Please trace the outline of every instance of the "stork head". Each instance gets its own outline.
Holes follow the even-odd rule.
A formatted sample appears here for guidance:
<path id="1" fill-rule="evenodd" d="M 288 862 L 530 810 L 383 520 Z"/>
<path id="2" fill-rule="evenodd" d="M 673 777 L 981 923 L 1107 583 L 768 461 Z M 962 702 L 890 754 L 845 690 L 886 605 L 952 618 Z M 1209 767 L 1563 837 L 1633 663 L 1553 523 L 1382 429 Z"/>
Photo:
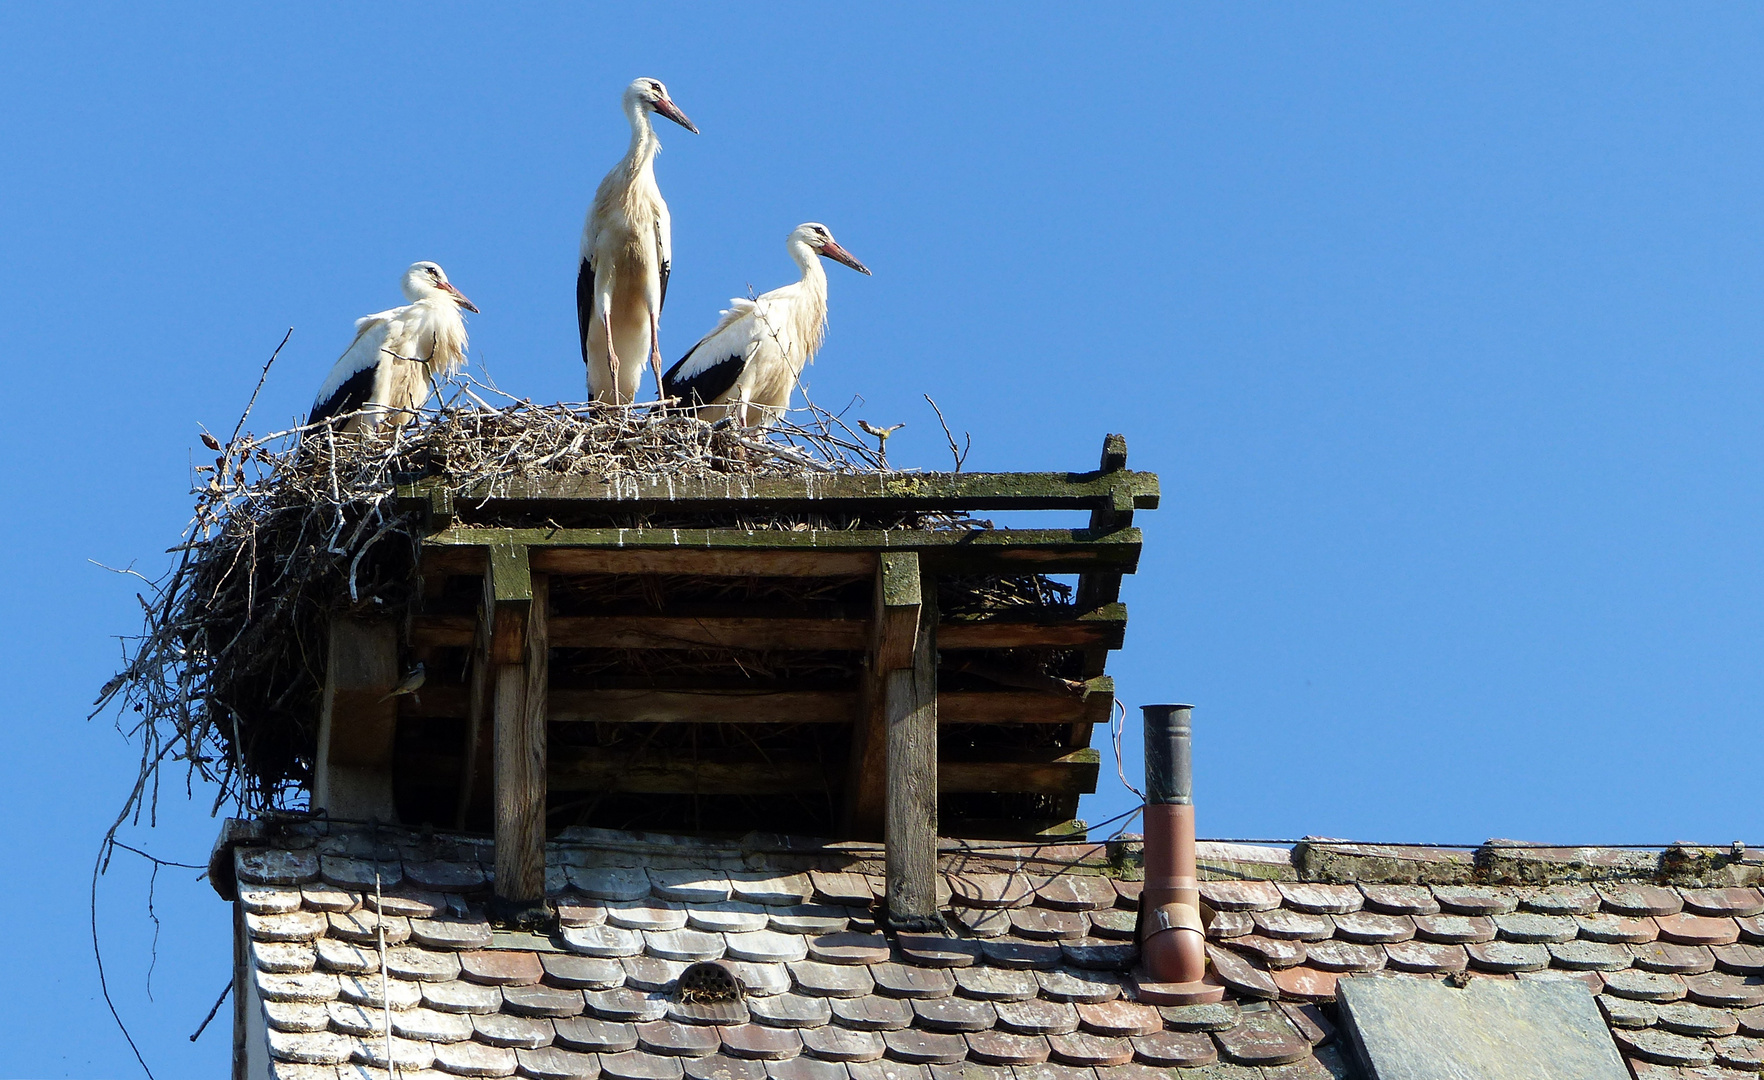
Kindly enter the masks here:
<path id="1" fill-rule="evenodd" d="M 629 85 L 625 93 L 625 100 L 628 107 L 634 105 L 665 117 L 698 135 L 699 130 L 672 100 L 665 86 L 659 80 L 643 77 L 635 80 Z"/>
<path id="2" fill-rule="evenodd" d="M 798 226 L 791 234 L 789 240 L 790 245 L 803 244 L 817 254 L 833 259 L 866 275 L 872 274 L 868 268 L 836 242 L 827 227 L 817 222 L 809 222 Z"/>
<path id="3" fill-rule="evenodd" d="M 479 309 L 456 288 L 439 265 L 431 261 L 418 261 L 407 270 L 402 283 L 404 295 L 413 301 L 443 296 L 449 298 L 460 307 L 477 314 Z"/>

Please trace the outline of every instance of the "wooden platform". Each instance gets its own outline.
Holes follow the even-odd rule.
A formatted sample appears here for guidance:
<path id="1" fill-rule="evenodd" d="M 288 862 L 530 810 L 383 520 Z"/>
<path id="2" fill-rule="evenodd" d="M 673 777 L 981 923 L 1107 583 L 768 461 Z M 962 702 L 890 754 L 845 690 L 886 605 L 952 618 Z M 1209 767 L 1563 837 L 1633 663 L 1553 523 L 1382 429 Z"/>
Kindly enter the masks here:
<path id="1" fill-rule="evenodd" d="M 422 660 L 429 678 L 419 694 L 397 700 L 397 736 L 382 767 L 405 822 L 496 828 L 499 894 L 533 896 L 544 872 L 535 847 L 547 826 L 751 829 L 890 839 L 890 853 L 923 861 L 910 836 L 1034 837 L 1073 832 L 1078 796 L 1095 789 L 1099 756 L 1087 744 L 1115 701 L 1105 657 L 1123 643 L 1128 613 L 1118 599 L 1121 577 L 1137 568 L 1142 541 L 1131 514 L 1158 506 L 1158 478 L 1126 470 L 1125 442 L 1111 435 L 1098 470 L 1081 473 L 813 475 L 794 477 L 650 478 L 614 483 L 564 476 L 450 490 L 429 479 L 400 487 L 400 507 L 422 515 L 421 604 L 402 629 L 395 671 Z M 1028 510 L 1088 512 L 1069 528 L 996 528 L 965 515 Z M 386 634 L 337 624 L 359 647 L 385 649 Z M 1069 596 L 1055 595 L 1038 575 L 1077 575 Z M 894 910 L 922 908 L 929 898 L 900 895 Z"/>

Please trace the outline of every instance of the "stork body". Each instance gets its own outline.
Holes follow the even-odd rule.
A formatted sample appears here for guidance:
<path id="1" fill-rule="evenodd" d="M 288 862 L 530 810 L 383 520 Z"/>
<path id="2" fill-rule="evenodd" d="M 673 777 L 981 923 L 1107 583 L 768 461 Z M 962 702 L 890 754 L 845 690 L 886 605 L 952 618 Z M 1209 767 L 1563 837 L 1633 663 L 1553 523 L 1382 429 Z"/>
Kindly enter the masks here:
<path id="1" fill-rule="evenodd" d="M 801 280 L 750 299 L 735 298 L 713 330 L 668 371 L 663 380 L 663 396 L 676 398 L 710 422 L 732 414 L 742 427 L 769 425 L 784 414 L 804 366 L 812 361 L 824 338 L 827 308 L 827 278 L 818 257 L 830 257 L 868 275 L 868 269 L 836 243 L 825 226 L 810 222 L 795 228 L 787 239 L 787 248 L 801 270 Z"/>
<path id="2" fill-rule="evenodd" d="M 453 286 L 437 263 L 424 261 L 413 264 L 405 273 L 401 287 L 410 304 L 357 319 L 355 340 L 334 365 L 316 397 L 307 423 L 361 411 L 343 424 L 344 431 L 375 430 L 389 418 L 396 424 L 404 423 L 429 399 L 433 379 L 451 374 L 465 363 L 467 336 L 461 309 L 477 312 L 477 308 Z"/>
<path id="3" fill-rule="evenodd" d="M 656 80 L 641 77 L 628 86 L 622 102 L 633 132 L 627 154 L 601 182 L 587 216 L 581 240 L 577 296 L 578 322 L 589 393 L 597 401 L 620 404 L 635 400 L 646 358 L 653 365 L 659 383 L 662 374 L 657 328 L 671 268 L 671 226 L 668 209 L 654 178 L 654 158 L 660 147 L 650 117 L 657 112 L 696 133 L 697 129 L 670 99 L 664 86 Z"/>

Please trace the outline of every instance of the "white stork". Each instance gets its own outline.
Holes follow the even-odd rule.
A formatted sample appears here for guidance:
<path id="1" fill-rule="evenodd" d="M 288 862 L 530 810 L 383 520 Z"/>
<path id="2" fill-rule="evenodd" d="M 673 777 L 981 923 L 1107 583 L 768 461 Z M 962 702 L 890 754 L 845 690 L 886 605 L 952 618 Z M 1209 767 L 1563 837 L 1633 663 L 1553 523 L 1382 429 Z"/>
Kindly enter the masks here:
<path id="1" fill-rule="evenodd" d="M 695 409 L 701 418 L 714 421 L 732 413 L 743 427 L 768 425 L 783 415 L 804 365 L 811 363 L 824 338 L 827 308 L 827 278 L 817 256 L 832 258 L 868 276 L 870 271 L 834 240 L 826 226 L 811 222 L 796 227 L 787 238 L 787 249 L 802 271 L 802 279 L 752 299 L 735 298 L 713 330 L 699 342 L 663 377 L 663 394 Z"/>
<path id="2" fill-rule="evenodd" d="M 580 245 L 581 260 L 577 286 L 578 324 L 589 392 L 596 401 L 620 404 L 634 401 L 641 380 L 643 359 L 648 358 L 660 383 L 662 365 L 658 339 L 658 323 L 671 267 L 671 227 L 668 209 L 655 181 L 653 163 L 660 146 L 649 116 L 656 112 L 696 134 L 699 130 L 673 102 L 663 84 L 653 78 L 638 78 L 627 87 L 622 102 L 633 133 L 627 154 L 601 181 L 587 216 Z M 621 367 L 621 355 L 631 363 Z"/>
<path id="3" fill-rule="evenodd" d="M 374 430 L 390 415 L 395 424 L 405 423 L 430 397 L 433 378 L 449 375 L 465 363 L 467 335 L 461 310 L 479 311 L 451 282 L 435 262 L 417 261 L 404 273 L 401 290 L 412 303 L 357 319 L 355 340 L 335 364 L 315 398 L 308 424 L 365 409 L 345 423 L 343 431 Z"/>

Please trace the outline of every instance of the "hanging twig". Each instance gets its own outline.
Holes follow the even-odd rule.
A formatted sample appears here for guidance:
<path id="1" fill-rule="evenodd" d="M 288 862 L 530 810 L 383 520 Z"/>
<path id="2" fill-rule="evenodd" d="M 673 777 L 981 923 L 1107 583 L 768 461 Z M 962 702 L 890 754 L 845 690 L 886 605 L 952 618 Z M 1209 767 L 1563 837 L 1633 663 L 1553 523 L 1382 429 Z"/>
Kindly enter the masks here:
<path id="1" fill-rule="evenodd" d="M 930 404 L 937 416 L 944 433 L 954 460 L 954 471 L 958 473 L 962 470 L 967 455 L 971 447 L 971 433 L 964 432 L 965 443 L 958 451 L 957 444 L 940 408 L 934 400 L 927 394 L 923 394 L 924 398 Z"/>

